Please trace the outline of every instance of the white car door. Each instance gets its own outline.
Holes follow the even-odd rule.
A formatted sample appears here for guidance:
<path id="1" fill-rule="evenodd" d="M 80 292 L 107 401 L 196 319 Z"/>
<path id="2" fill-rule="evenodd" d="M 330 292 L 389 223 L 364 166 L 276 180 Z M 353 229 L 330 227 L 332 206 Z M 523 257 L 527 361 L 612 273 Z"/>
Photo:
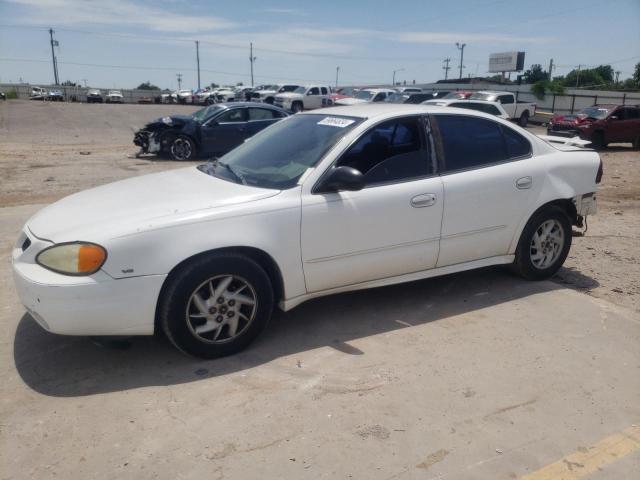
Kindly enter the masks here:
<path id="1" fill-rule="evenodd" d="M 442 158 L 441 169 L 445 196 L 438 267 L 509 254 L 509 247 L 524 216 L 530 210 L 542 187 L 544 179 L 544 162 L 532 157 L 532 146 L 526 138 L 511 127 L 483 118 L 464 115 L 437 114 L 431 117 L 439 152 Z"/>
<path id="2" fill-rule="evenodd" d="M 366 187 L 359 191 L 348 191 L 317 193 L 305 185 L 302 196 L 301 250 L 307 291 L 314 292 L 433 268 L 437 262 L 443 203 L 442 198 L 443 190 L 441 178 L 434 174 L 425 133 L 425 119 L 419 116 L 409 116 L 383 122 L 369 129 L 339 158 L 335 165 L 354 167 L 365 175 Z"/>
<path id="3" fill-rule="evenodd" d="M 305 110 L 320 108 L 322 103 L 322 97 L 320 91 L 320 87 L 311 87 L 308 91 L 305 98 L 304 102 L 304 106 Z"/>

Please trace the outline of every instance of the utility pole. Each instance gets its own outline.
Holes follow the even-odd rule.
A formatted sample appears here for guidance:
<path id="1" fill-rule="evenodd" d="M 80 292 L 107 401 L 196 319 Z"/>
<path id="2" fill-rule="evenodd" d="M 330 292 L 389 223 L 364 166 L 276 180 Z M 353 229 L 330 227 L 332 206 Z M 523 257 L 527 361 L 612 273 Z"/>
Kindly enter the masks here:
<path id="1" fill-rule="evenodd" d="M 199 90 L 201 86 L 200 75 L 200 69 L 199 50 L 199 41 L 195 41 L 196 49 L 197 69 L 198 86 L 198 90 Z"/>
<path id="2" fill-rule="evenodd" d="M 253 54 L 253 47 L 251 42 L 250 45 L 250 58 L 249 56 L 250 61 L 251 79 L 251 87 L 254 87 L 254 63 L 256 59 L 256 58 Z"/>
<path id="3" fill-rule="evenodd" d="M 448 57 L 443 60 L 444 65 L 443 65 L 442 69 L 445 70 L 445 80 L 449 79 L 448 78 L 448 72 L 451 68 L 449 65 L 451 59 Z"/>
<path id="4" fill-rule="evenodd" d="M 466 43 L 460 44 L 456 41 L 456 46 L 460 51 L 461 52 L 460 56 L 459 75 L 459 79 L 462 79 L 462 71 L 464 67 L 463 62 L 464 48 L 466 47 Z"/>
<path id="5" fill-rule="evenodd" d="M 178 83 L 178 91 L 182 90 L 181 89 L 182 75 L 183 74 L 180 73 L 176 74 L 176 75 Z"/>
<path id="6" fill-rule="evenodd" d="M 577 68 L 576 83 L 575 88 L 578 88 L 579 83 L 579 79 L 581 67 L 580 63 Z"/>
<path id="7" fill-rule="evenodd" d="M 53 29 L 49 28 L 52 57 L 53 69 L 54 73 L 55 85 L 59 85 L 59 81 L 57 65 L 57 61 L 54 49 L 55 46 L 59 46 L 59 42 L 53 38 L 53 33 L 54 33 Z"/>
<path id="8" fill-rule="evenodd" d="M 548 80 L 551 80 L 552 78 L 552 72 L 554 67 L 553 62 L 553 58 L 551 59 L 550 60 L 548 72 Z"/>
<path id="9" fill-rule="evenodd" d="M 615 80 L 616 86 L 619 82 L 619 76 L 621 72 L 622 71 L 617 71 L 615 72 L 616 78 L 616 82 Z"/>
<path id="10" fill-rule="evenodd" d="M 88 79 L 84 78 L 82 79 L 80 79 L 84 82 L 84 86 L 85 88 L 87 87 L 87 83 Z"/>
<path id="11" fill-rule="evenodd" d="M 404 71 L 405 70 L 404 68 L 400 68 L 400 69 L 393 70 L 393 73 L 392 86 L 395 87 L 395 82 L 396 72 Z"/>
<path id="12" fill-rule="evenodd" d="M 340 66 L 337 66 L 336 69 L 336 79 L 335 84 L 336 90 L 338 87 L 338 81 Z"/>

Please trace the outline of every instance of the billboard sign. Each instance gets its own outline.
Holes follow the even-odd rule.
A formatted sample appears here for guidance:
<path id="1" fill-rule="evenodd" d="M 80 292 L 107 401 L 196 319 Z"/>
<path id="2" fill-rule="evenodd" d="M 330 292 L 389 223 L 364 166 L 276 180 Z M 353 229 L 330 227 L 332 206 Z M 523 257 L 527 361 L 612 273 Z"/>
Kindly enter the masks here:
<path id="1" fill-rule="evenodd" d="M 524 64 L 525 52 L 504 52 L 502 53 L 498 53 L 490 54 L 489 61 L 489 73 L 495 73 L 516 71 L 520 71 L 524 70 Z"/>

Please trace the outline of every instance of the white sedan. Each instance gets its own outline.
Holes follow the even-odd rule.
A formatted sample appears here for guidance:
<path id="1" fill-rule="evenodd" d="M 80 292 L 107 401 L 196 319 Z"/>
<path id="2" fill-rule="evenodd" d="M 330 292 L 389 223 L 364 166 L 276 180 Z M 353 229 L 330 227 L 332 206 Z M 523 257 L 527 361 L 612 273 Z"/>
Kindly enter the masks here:
<path id="1" fill-rule="evenodd" d="M 584 217 L 595 212 L 595 191 L 603 171 L 598 153 L 561 142 L 555 146 L 506 121 L 487 114 L 455 108 L 416 105 L 370 104 L 335 108 L 292 116 L 266 129 L 213 163 L 133 178 L 74 194 L 43 209 L 27 222 L 12 252 L 14 275 L 19 297 L 33 318 L 47 331 L 72 335 L 149 335 L 162 330 L 180 350 L 202 357 L 224 356 L 246 347 L 266 326 L 275 305 L 286 311 L 313 297 L 422 279 L 492 265 L 510 264 L 525 278 L 535 280 L 551 277 L 562 265 L 571 246 L 572 225 L 581 225 Z"/>

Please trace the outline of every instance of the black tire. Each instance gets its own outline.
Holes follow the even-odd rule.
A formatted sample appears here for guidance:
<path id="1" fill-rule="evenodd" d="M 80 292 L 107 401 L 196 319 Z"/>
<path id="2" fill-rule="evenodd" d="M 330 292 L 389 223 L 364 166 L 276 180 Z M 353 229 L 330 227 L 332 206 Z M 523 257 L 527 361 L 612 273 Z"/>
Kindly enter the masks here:
<path id="1" fill-rule="evenodd" d="M 530 280 L 541 280 L 546 279 L 554 275 L 563 264 L 570 250 L 572 238 L 572 232 L 571 223 L 566 213 L 561 208 L 554 206 L 550 206 L 537 211 L 530 219 L 524 228 L 517 247 L 513 268 L 515 272 L 524 278 Z M 534 246 L 534 234 L 539 233 L 542 226 L 549 221 L 554 221 L 558 227 L 562 229 L 562 245 L 557 251 L 557 255 L 552 253 L 551 263 L 543 268 L 535 265 L 532 256 L 539 253 Z"/>
<path id="2" fill-rule="evenodd" d="M 523 127 L 521 128 L 526 128 L 528 124 L 529 118 L 529 113 L 530 112 L 526 111 L 522 113 L 518 121 L 519 126 Z"/>
<path id="3" fill-rule="evenodd" d="M 591 140 L 592 147 L 596 150 L 600 150 L 605 148 L 606 144 L 604 140 L 604 133 L 601 131 L 597 131 L 593 133 Z"/>
<path id="4" fill-rule="evenodd" d="M 174 138 L 169 148 L 169 154 L 173 160 L 184 161 L 192 160 L 196 157 L 197 149 L 194 141 L 189 137 L 185 135 L 179 135 Z"/>
<path id="5" fill-rule="evenodd" d="M 636 150 L 640 150 L 640 135 L 638 135 L 634 140 L 632 143 L 634 149 Z"/>
<path id="6" fill-rule="evenodd" d="M 274 97 L 268 97 L 265 99 L 265 103 L 270 104 L 268 105 L 273 105 L 274 103 Z"/>
<path id="7" fill-rule="evenodd" d="M 215 98 L 213 98 L 210 96 L 206 99 L 205 104 L 208 105 L 212 105 L 216 103 L 215 100 Z"/>
<path id="8" fill-rule="evenodd" d="M 173 274 L 168 283 L 162 291 L 158 306 L 158 318 L 159 324 L 168 338 L 177 348 L 186 353 L 200 358 L 215 358 L 233 354 L 247 347 L 262 331 L 267 325 L 272 313 L 274 302 L 273 289 L 268 275 L 260 265 L 251 259 L 239 254 L 226 253 L 208 255 L 197 258 Z M 203 296 L 208 290 L 208 280 L 229 276 L 240 279 L 250 285 L 255 296 L 255 303 L 252 307 L 251 320 L 238 325 L 236 335 L 228 338 L 222 338 L 225 334 L 229 335 L 231 326 L 226 326 L 226 319 L 222 320 L 220 339 L 214 341 L 212 337 L 217 330 L 212 331 L 209 339 L 203 337 L 211 332 L 202 335 L 195 332 L 194 323 L 198 319 L 193 319 L 189 315 L 193 308 L 192 297 L 196 292 L 201 291 L 203 300 L 211 303 L 212 307 L 218 307 L 221 311 L 213 313 L 216 323 L 219 317 L 228 317 L 231 306 L 228 311 L 222 312 L 223 307 L 230 303 L 226 298 L 222 304 Z M 226 315 L 216 315 L 222 313 Z"/>
<path id="9" fill-rule="evenodd" d="M 292 112 L 294 113 L 298 113 L 303 111 L 303 105 L 301 102 L 297 101 L 292 104 Z"/>

